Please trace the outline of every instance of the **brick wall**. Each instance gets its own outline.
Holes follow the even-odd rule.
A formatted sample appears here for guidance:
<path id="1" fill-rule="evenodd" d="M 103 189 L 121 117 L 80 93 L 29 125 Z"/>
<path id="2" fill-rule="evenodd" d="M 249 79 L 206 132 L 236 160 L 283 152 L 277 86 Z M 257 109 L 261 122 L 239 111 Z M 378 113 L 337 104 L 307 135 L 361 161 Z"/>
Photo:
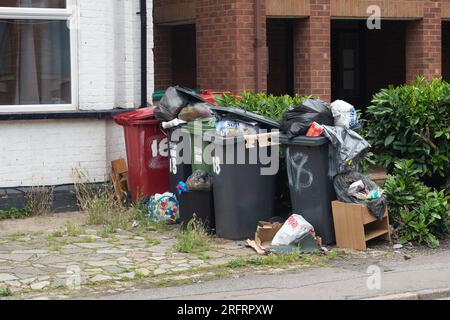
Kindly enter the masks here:
<path id="1" fill-rule="evenodd" d="M 125 156 L 124 142 L 122 128 L 114 124 L 112 120 L 48 120 L 46 121 L 0 121 L 0 188 L 8 188 L 38 185 L 60 185 L 73 183 L 72 169 L 79 168 L 86 170 L 93 181 L 102 182 L 108 176 L 110 161 Z M 115 1 L 105 0 L 79 0 L 78 44 L 79 108 L 86 110 L 112 109 L 116 107 L 137 107 L 140 102 L 140 20 L 136 13 L 139 9 L 139 1 L 119 0 Z M 153 91 L 153 53 L 152 0 L 148 0 L 149 19 L 148 36 L 149 43 L 148 58 L 148 76 L 149 98 Z"/>
<path id="2" fill-rule="evenodd" d="M 310 0 L 311 14 L 309 18 L 296 20 L 294 24 L 294 87 L 296 92 L 302 95 L 315 95 L 326 101 L 331 101 L 331 57 L 330 47 L 331 43 L 330 2 L 329 0 Z"/>
<path id="3" fill-rule="evenodd" d="M 159 90 L 161 89 L 165 89 L 172 84 L 171 65 L 171 54 L 172 50 L 171 45 L 171 28 L 166 26 L 154 26 L 154 52 L 155 82 L 155 89 Z"/>
<path id="4" fill-rule="evenodd" d="M 443 29 L 442 36 L 442 73 L 443 77 L 446 81 L 450 82 L 450 21 L 445 21 L 442 25 Z"/>
<path id="5" fill-rule="evenodd" d="M 245 91 L 254 91 L 256 87 L 255 74 L 255 42 L 254 19 L 254 1 L 242 0 L 197 0 L 197 61 L 198 83 L 199 87 L 221 90 L 232 90 L 236 92 Z M 262 58 L 260 80 L 262 84 L 261 91 L 266 90 L 267 60 L 265 46 L 266 40 L 265 29 L 265 1 L 261 1 L 263 13 L 262 25 L 263 31 L 258 45 L 262 47 L 260 51 Z"/>
<path id="6" fill-rule="evenodd" d="M 429 79 L 433 77 L 441 77 L 441 62 L 441 1 L 439 0 L 431 0 L 424 2 L 424 18 L 420 20 L 408 22 L 406 33 L 406 82 L 411 83 L 417 76 L 422 75 Z"/>

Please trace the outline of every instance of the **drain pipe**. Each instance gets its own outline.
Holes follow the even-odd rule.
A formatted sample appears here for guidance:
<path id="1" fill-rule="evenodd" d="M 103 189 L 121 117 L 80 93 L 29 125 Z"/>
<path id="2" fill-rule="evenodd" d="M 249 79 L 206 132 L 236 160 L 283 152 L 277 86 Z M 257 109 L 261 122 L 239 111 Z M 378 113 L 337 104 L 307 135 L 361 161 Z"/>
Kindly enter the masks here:
<path id="1" fill-rule="evenodd" d="M 140 10 L 139 14 L 141 19 L 141 108 L 145 108 L 148 104 L 147 95 L 148 94 L 147 87 L 147 0 L 140 0 Z"/>
<path id="2" fill-rule="evenodd" d="M 261 37 L 264 31 L 262 25 L 262 10 L 261 6 L 262 4 L 261 0 L 255 0 L 255 9 L 254 7 L 255 15 L 255 72 L 255 88 L 256 92 L 260 92 L 262 88 L 261 79 L 261 64 L 262 62 L 261 49 L 263 45 Z"/>

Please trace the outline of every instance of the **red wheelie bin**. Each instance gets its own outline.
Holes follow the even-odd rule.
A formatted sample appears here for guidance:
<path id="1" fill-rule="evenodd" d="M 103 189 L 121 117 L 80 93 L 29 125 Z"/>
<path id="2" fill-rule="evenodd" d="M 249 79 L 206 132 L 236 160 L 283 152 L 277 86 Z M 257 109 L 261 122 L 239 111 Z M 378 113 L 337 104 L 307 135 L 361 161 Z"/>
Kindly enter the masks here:
<path id="1" fill-rule="evenodd" d="M 154 107 L 148 107 L 120 114 L 114 117 L 115 122 L 124 127 L 124 132 L 128 164 L 128 183 L 131 193 L 131 197 L 134 202 L 153 195 L 157 193 L 163 193 L 169 190 L 169 174 L 168 143 L 166 135 L 162 130 L 159 121 L 154 118 Z"/>

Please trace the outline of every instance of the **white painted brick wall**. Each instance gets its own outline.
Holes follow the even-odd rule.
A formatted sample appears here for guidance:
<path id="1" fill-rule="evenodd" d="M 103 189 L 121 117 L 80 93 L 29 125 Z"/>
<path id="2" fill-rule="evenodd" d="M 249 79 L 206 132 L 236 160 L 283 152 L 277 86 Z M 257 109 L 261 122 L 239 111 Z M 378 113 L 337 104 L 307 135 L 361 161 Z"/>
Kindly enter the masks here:
<path id="1" fill-rule="evenodd" d="M 112 120 L 84 120 L 4 121 L 0 121 L 0 188 L 40 185 L 55 185 L 70 184 L 74 182 L 72 170 L 78 168 L 86 171 L 93 182 L 103 182 L 109 174 L 110 161 L 125 156 L 125 149 L 122 128 L 114 124 Z M 79 86 L 79 110 L 97 110 L 112 109 L 117 107 L 128 108 L 138 107 L 140 100 L 140 17 L 135 13 L 139 11 L 139 0 L 78 0 L 79 20 L 78 42 Z M 154 88 L 153 54 L 152 1 L 148 0 L 148 37 L 149 41 L 148 52 L 148 74 L 149 102 Z"/>
<path id="2" fill-rule="evenodd" d="M 79 20 L 79 61 L 80 109 L 86 110 L 95 109 L 110 109 L 115 107 L 132 108 L 140 105 L 140 17 L 136 14 L 139 10 L 139 0 L 79 0 L 80 15 Z M 150 102 L 154 86 L 153 51 L 152 1 L 148 0 L 148 49 L 147 53 L 148 59 L 148 97 Z"/>

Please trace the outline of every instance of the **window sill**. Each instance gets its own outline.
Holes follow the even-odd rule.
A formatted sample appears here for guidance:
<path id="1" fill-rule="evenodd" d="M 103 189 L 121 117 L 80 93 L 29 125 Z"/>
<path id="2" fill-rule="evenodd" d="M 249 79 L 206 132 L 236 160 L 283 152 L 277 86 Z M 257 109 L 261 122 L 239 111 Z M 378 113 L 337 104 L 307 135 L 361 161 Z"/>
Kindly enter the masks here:
<path id="1" fill-rule="evenodd" d="M 68 111 L 36 112 L 0 113 L 0 121 L 11 121 L 30 120 L 34 120 L 75 119 L 109 119 L 118 114 L 132 110 L 133 109 L 120 109 L 116 108 L 111 110 L 97 110 L 75 111 Z"/>

